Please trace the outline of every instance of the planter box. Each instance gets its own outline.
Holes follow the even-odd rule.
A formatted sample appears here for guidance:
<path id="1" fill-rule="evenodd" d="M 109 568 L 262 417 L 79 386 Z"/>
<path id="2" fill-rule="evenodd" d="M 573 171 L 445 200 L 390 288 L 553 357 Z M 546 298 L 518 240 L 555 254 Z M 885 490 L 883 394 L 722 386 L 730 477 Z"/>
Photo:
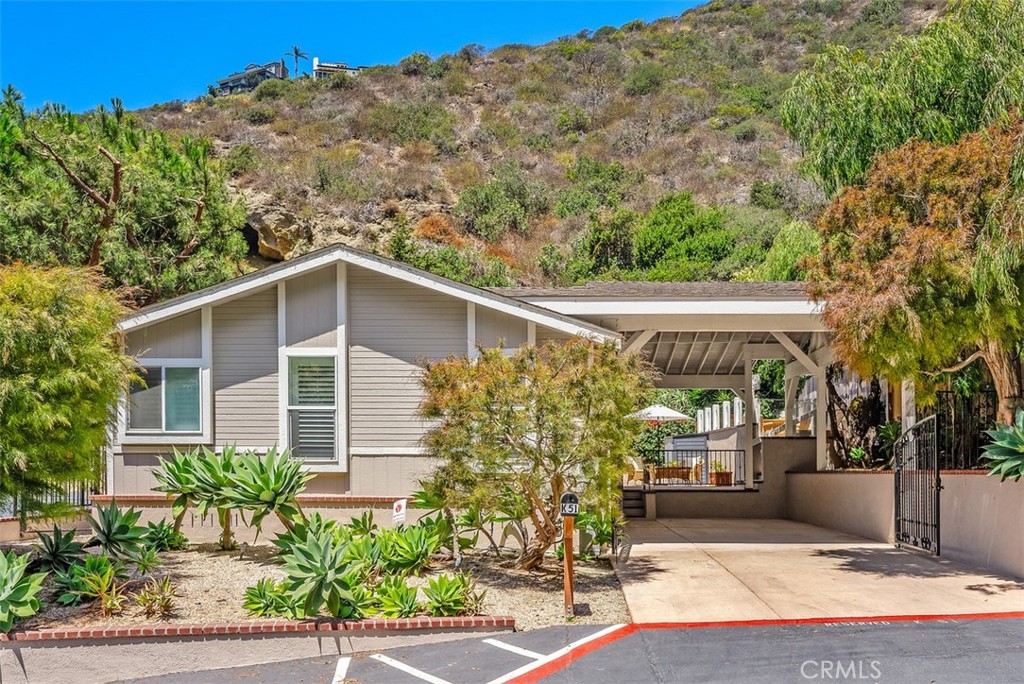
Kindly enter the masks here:
<path id="1" fill-rule="evenodd" d="M 710 483 L 713 486 L 732 486 L 733 482 L 733 472 L 715 472 L 713 471 L 709 473 Z"/>

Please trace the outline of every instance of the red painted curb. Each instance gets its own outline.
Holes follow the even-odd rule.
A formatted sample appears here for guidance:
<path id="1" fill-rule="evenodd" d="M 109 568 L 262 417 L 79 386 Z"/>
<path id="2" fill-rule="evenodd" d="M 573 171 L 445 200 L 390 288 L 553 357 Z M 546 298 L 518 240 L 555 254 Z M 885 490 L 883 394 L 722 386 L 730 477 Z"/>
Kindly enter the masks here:
<path id="1" fill-rule="evenodd" d="M 817 624 L 901 622 L 955 620 L 1002 619 L 1024 618 L 1024 610 L 1015 612 L 929 615 L 900 615 L 869 617 L 839 617 L 749 620 L 721 622 L 639 623 L 629 624 L 620 629 L 583 644 L 558 658 L 541 664 L 537 668 L 511 680 L 505 684 L 535 684 L 567 667 L 577 660 L 626 637 L 641 631 L 675 629 L 754 627 Z"/>

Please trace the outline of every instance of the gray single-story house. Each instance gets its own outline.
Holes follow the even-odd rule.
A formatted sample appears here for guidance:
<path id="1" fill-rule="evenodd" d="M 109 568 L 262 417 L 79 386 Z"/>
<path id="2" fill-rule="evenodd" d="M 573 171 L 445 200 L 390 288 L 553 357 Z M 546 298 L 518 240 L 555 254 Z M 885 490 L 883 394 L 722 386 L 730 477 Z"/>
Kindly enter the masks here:
<path id="1" fill-rule="evenodd" d="M 430 469 L 420 441 L 428 425 L 416 415 L 422 398 L 418 375 L 422 360 L 475 353 L 477 345 L 510 347 L 578 336 L 601 340 L 619 340 L 618 332 L 497 293 L 460 284 L 382 257 L 335 245 L 225 283 L 137 311 L 120 323 L 128 350 L 139 362 L 146 383 L 135 385 L 120 406 L 107 457 L 107 494 L 120 498 L 152 495 L 154 467 L 175 447 L 238 445 L 238 449 L 263 451 L 275 445 L 289 448 L 319 475 L 307 489 L 308 494 L 374 496 L 408 494 Z"/>

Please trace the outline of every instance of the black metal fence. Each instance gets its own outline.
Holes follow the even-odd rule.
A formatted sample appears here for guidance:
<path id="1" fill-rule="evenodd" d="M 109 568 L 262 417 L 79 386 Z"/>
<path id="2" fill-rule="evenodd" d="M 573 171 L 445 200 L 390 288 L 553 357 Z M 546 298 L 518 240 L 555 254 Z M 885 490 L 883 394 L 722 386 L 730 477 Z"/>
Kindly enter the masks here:
<path id="1" fill-rule="evenodd" d="M 986 431 L 996 427 L 998 398 L 994 391 L 983 391 L 970 396 L 963 396 L 951 391 L 939 391 L 936 398 L 935 409 L 937 440 L 936 444 L 939 468 L 945 470 L 979 470 L 989 468 L 981 457 L 983 446 L 990 443 Z"/>
<path id="2" fill-rule="evenodd" d="M 745 452 L 741 450 L 707 449 L 681 450 L 663 450 L 648 450 L 640 454 L 645 464 L 644 483 L 662 485 L 668 484 L 698 486 L 731 486 L 745 483 Z"/>
<path id="3" fill-rule="evenodd" d="M 91 495 L 102 493 L 100 482 L 76 481 L 64 483 L 53 483 L 44 490 L 29 497 L 16 497 L 4 506 L 0 506 L 0 517 L 16 517 L 22 520 L 23 526 L 29 517 L 50 512 L 57 514 L 70 513 L 77 509 L 88 510 L 91 506 Z"/>
<path id="4" fill-rule="evenodd" d="M 895 519 L 895 538 L 897 546 L 910 546 L 938 555 L 939 548 L 940 504 L 939 500 L 941 484 L 938 462 L 936 419 L 934 414 L 918 422 L 899 439 L 894 449 Z"/>

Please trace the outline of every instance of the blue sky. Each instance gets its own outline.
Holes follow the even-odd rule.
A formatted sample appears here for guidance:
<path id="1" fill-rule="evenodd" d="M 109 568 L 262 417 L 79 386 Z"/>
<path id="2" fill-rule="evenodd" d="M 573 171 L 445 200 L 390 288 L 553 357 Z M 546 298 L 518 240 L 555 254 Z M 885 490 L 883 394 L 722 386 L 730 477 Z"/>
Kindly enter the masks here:
<path id="1" fill-rule="evenodd" d="M 649 20 L 678 14 L 701 1 L 479 2 L 273 2 L 130 1 L 110 2 L 31 0 L 0 0 L 0 85 L 11 83 L 25 94 L 26 105 L 33 109 L 48 101 L 61 102 L 79 112 L 119 96 L 129 109 L 175 99 L 189 99 L 206 92 L 206 86 L 251 62 L 274 61 L 296 43 L 312 57 L 361 65 L 392 63 L 415 50 L 437 55 L 473 42 L 492 47 L 511 42 L 537 44 L 584 29 L 624 23 L 635 18 Z"/>

